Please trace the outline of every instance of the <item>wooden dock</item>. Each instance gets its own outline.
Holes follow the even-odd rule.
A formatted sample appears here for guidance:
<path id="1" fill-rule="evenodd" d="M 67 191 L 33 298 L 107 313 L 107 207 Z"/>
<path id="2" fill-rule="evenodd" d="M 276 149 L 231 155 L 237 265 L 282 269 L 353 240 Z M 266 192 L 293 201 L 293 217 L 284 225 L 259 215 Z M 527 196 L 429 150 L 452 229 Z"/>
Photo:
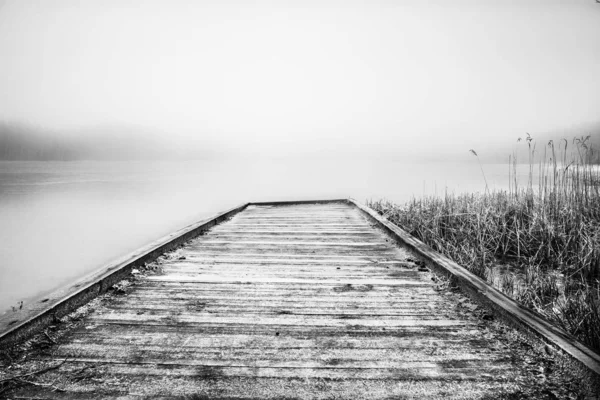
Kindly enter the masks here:
<path id="1" fill-rule="evenodd" d="M 225 222 L 215 226 L 152 265 L 157 270 L 135 272 L 129 279 L 133 284 L 103 298 L 77 326 L 59 338 L 41 362 L 60 367 L 47 371 L 37 385 L 23 385 L 14 394 L 14 398 L 57 399 L 159 398 L 171 396 L 194 399 L 269 398 L 301 399 L 334 398 L 499 398 L 535 378 L 520 355 L 511 353 L 505 331 L 473 311 L 478 308 L 460 293 L 441 289 L 415 254 L 397 244 L 358 208 L 346 203 L 280 205 L 250 205 Z"/>

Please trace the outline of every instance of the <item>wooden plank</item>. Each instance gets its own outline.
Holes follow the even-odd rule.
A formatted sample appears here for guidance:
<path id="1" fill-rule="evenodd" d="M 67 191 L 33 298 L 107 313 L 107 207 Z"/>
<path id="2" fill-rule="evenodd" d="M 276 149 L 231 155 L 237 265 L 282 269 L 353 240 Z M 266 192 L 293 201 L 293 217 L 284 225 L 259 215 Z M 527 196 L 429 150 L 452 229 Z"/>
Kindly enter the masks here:
<path id="1" fill-rule="evenodd" d="M 476 324 L 427 326 L 399 326 L 389 327 L 358 325 L 349 325 L 344 330 L 336 326 L 288 325 L 275 326 L 271 325 L 224 323 L 184 324 L 180 323 L 158 322 L 139 323 L 135 321 L 121 321 L 115 320 L 105 323 L 99 323 L 86 320 L 85 331 L 74 331 L 69 338 L 85 335 L 95 335 L 96 330 L 100 329 L 112 332 L 138 332 L 150 335 L 163 332 L 169 334 L 218 335 L 222 337 L 233 335 L 267 335 L 273 338 L 277 333 L 281 334 L 276 338 L 285 337 L 330 339 L 340 337 L 363 339 L 367 337 L 372 338 L 390 337 L 397 338 L 463 338 L 465 345 L 471 340 L 481 340 L 481 333 Z M 488 347 L 491 343 L 485 339 Z"/>
<path id="2" fill-rule="evenodd" d="M 209 340 L 212 345 L 225 345 L 233 341 L 242 340 L 240 346 L 256 340 L 256 346 L 263 342 L 276 347 L 294 343 L 312 343 L 316 347 L 326 346 L 335 347 L 357 347 L 359 342 L 362 346 L 378 347 L 382 342 L 389 343 L 388 347 L 397 347 L 410 346 L 411 342 L 417 344 L 448 341 L 459 344 L 467 342 L 489 347 L 489 342 L 481 337 L 481 332 L 468 325 L 456 327 L 441 326 L 433 327 L 392 327 L 384 329 L 362 326 L 357 326 L 350 330 L 342 331 L 334 327 L 319 327 L 291 325 L 278 327 L 274 331 L 273 327 L 263 325 L 207 324 L 201 327 L 191 327 L 172 325 L 151 326 L 122 324 L 96 324 L 86 321 L 85 329 L 72 331 L 69 342 L 91 341 L 95 342 L 109 340 L 111 343 L 115 341 L 127 341 L 131 344 L 157 342 L 161 340 L 172 341 Z M 275 331 L 280 333 L 276 340 L 273 339 Z"/>
<path id="3" fill-rule="evenodd" d="M 192 264 L 199 267 L 206 264 L 213 265 L 220 265 L 221 267 L 237 265 L 255 266 L 260 265 L 267 266 L 271 265 L 280 266 L 293 266 L 296 268 L 299 266 L 322 266 L 355 268 L 363 270 L 368 269 L 368 267 L 377 268 L 416 268 L 400 261 L 376 261 L 356 259 L 312 258 L 277 258 L 283 255 L 274 255 L 270 258 L 259 258 L 255 256 L 262 256 L 262 254 L 254 254 L 255 257 L 247 257 L 242 256 L 235 258 L 222 258 L 218 257 L 188 255 L 185 261 L 174 261 L 164 265 L 174 266 L 179 265 L 188 265 Z"/>
<path id="4" fill-rule="evenodd" d="M 276 278 L 248 278 L 240 277 L 240 279 L 231 280 L 218 274 L 214 275 L 204 275 L 195 277 L 182 274 L 170 274 L 168 275 L 161 275 L 149 276 L 147 280 L 158 282 L 189 282 L 219 284 L 239 284 L 244 285 L 258 283 L 284 283 L 290 285 L 304 284 L 317 285 L 340 285 L 340 287 L 347 285 L 354 285 L 373 286 L 378 285 L 390 287 L 398 286 L 401 287 L 430 287 L 431 283 L 422 281 L 391 279 L 346 279 L 342 278 L 336 279 L 298 279 Z"/>
<path id="5" fill-rule="evenodd" d="M 316 281 L 326 281 L 357 280 L 367 278 L 381 271 L 374 269 L 369 272 L 361 271 L 351 271 L 333 268 L 329 273 L 325 271 L 315 272 L 308 269 L 304 270 L 284 269 L 275 267 L 270 271 L 258 272 L 253 268 L 231 268 L 224 271 L 219 268 L 208 268 L 201 270 L 190 270 L 187 268 L 175 268 L 163 267 L 163 272 L 181 276 L 186 280 L 194 278 L 220 276 L 226 281 L 238 281 L 242 279 L 249 281 L 260 279 L 275 280 L 286 280 L 284 279 L 303 280 L 312 279 Z M 391 272 L 387 275 L 396 279 L 410 280 L 414 279 L 418 279 L 422 272 L 416 271 L 404 271 L 402 272 Z"/>
<path id="6" fill-rule="evenodd" d="M 204 349 L 211 351 L 221 351 L 221 349 L 313 349 L 317 350 L 328 349 L 368 349 L 414 351 L 432 350 L 435 346 L 441 349 L 454 349 L 455 352 L 482 354 L 482 358 L 487 354 L 497 353 L 497 349 L 491 349 L 486 341 L 478 338 L 458 338 L 447 331 L 432 331 L 412 336 L 397 337 L 385 336 L 372 336 L 356 337 L 341 335 L 325 337 L 319 335 L 319 330 L 310 335 L 279 335 L 275 341 L 272 334 L 246 333 L 233 333 L 226 335 L 215 333 L 199 333 L 191 331 L 179 331 L 166 329 L 149 332 L 145 330 L 136 330 L 124 325 L 99 325 L 84 334 L 77 332 L 66 346 L 77 345 L 83 346 L 87 344 L 114 346 L 130 346 L 135 343 L 135 349 L 139 346 L 156 346 L 164 349 L 175 348 Z M 465 341 L 468 342 L 467 352 L 465 352 Z"/>
<path id="7" fill-rule="evenodd" d="M 361 235 L 365 234 L 370 235 L 374 234 L 372 230 L 331 230 L 327 231 L 321 230 L 275 230 L 265 229 L 261 230 L 255 229 L 252 230 L 232 229 L 224 227 L 220 229 L 216 229 L 212 231 L 214 234 L 231 235 L 231 236 L 256 234 L 259 235 L 269 235 L 292 234 L 298 236 L 303 235 L 322 236 L 343 234 L 344 235 Z"/>
<path id="8" fill-rule="evenodd" d="M 266 227 L 270 228 L 275 227 L 291 228 L 296 227 L 312 229 L 320 228 L 324 228 L 329 229 L 334 228 L 338 229 L 345 228 L 355 229 L 356 228 L 363 228 L 364 230 L 365 225 L 356 223 L 352 224 L 338 223 L 317 223 L 319 222 L 311 223 L 278 223 L 266 222 L 242 223 L 232 222 L 229 226 L 234 228 L 241 227 L 260 227 L 264 228 Z"/>
<path id="9" fill-rule="evenodd" d="M 283 258 L 293 260 L 301 259 L 305 260 L 318 259 L 329 260 L 333 259 L 340 260 L 347 260 L 347 262 L 355 261 L 376 263 L 389 262 L 396 262 L 400 263 L 406 261 L 396 256 L 402 253 L 398 251 L 393 252 L 395 257 L 389 257 L 385 255 L 369 253 L 362 256 L 342 254 L 338 252 L 334 254 L 307 254 L 285 253 L 280 252 L 276 253 L 267 253 L 263 252 L 259 254 L 253 253 L 237 253 L 233 255 L 227 252 L 221 252 L 217 250 L 213 251 L 194 250 L 190 247 L 186 247 L 186 257 L 198 257 L 219 259 L 242 258 L 246 258 L 250 260 L 257 258 Z"/>
<path id="10" fill-rule="evenodd" d="M 402 317 L 398 316 L 388 319 L 377 318 L 377 316 L 361 315 L 347 316 L 340 314 L 338 318 L 333 318 L 329 315 L 277 315 L 265 314 L 260 317 L 260 324 L 269 326 L 306 325 L 315 327 L 322 326 L 344 328 L 350 325 L 357 325 L 365 327 L 402 327 L 409 326 L 414 327 L 465 326 L 474 325 L 467 321 L 453 319 L 423 318 L 417 318 L 413 316 Z M 114 310 L 110 313 L 90 315 L 89 320 L 95 323 L 109 323 L 114 322 L 118 323 L 137 324 L 201 325 L 207 323 L 249 325 L 257 325 L 257 318 L 251 315 L 230 313 L 220 314 L 186 312 L 158 314 L 138 314 L 137 310 Z"/>
<path id="11" fill-rule="evenodd" d="M 203 242 L 208 242 L 218 240 L 228 241 L 230 242 L 239 240 L 246 241 L 256 241 L 260 240 L 271 241 L 287 241 L 292 242 L 309 241 L 313 241 L 317 240 L 322 243 L 335 242 L 342 243 L 356 240 L 365 241 L 371 239 L 379 239 L 378 235 L 372 234 L 348 235 L 343 234 L 331 235 L 307 235 L 285 234 L 267 235 L 245 232 L 247 233 L 233 234 L 225 234 L 215 233 L 204 236 Z"/>
<path id="12" fill-rule="evenodd" d="M 498 398 L 493 394 L 510 392 L 510 387 L 500 375 L 484 376 L 479 381 L 468 375 L 465 379 L 453 380 L 435 377 L 402 379 L 403 375 L 398 370 L 395 376 L 391 373 L 386 374 L 391 379 L 377 378 L 376 372 L 364 379 L 356 374 L 352 379 L 334 378 L 332 370 L 326 370 L 329 376 L 313 376 L 320 370 L 303 370 L 303 377 L 293 378 L 283 376 L 244 376 L 226 375 L 223 371 L 234 372 L 230 369 L 214 367 L 187 367 L 187 373 L 164 375 L 156 372 L 160 367 L 137 370 L 138 374 L 121 374 L 115 366 L 97 367 L 110 378 L 108 383 L 98 384 L 98 391 L 102 393 L 102 399 L 121 400 L 125 397 L 122 387 L 109 384 L 126 378 L 130 385 L 125 393 L 128 400 L 149 399 L 148 393 L 154 393 L 157 399 L 170 397 L 187 398 L 226 399 L 238 398 L 240 393 L 251 394 L 254 399 L 279 399 L 290 398 L 290 391 L 293 391 L 295 399 L 317 399 L 334 392 L 341 399 L 375 399 L 392 398 L 396 399 L 423 398 L 449 399 L 466 398 L 479 399 L 486 398 Z M 37 388 L 32 388 L 28 399 L 52 399 L 69 400 L 94 399 L 94 395 L 88 391 L 85 382 L 80 381 L 69 385 L 70 394 L 57 392 L 47 393 Z M 177 380 L 178 384 L 176 388 L 165 386 L 164 379 Z M 86 364 L 75 364 L 66 372 L 75 372 Z M 453 393 L 461 394 L 463 397 L 453 397 Z M 152 374 L 145 373 L 152 370 Z M 485 386 L 480 383 L 485 381 Z"/>
<path id="13" fill-rule="evenodd" d="M 244 296 L 273 296 L 280 295 L 326 298 L 367 298 L 384 297 L 408 299 L 419 299 L 436 294 L 430 287 L 421 285 L 401 286 L 389 286 L 371 287 L 362 285 L 349 287 L 346 283 L 332 285 L 315 282 L 306 285 L 298 284 L 288 284 L 275 287 L 261 288 L 255 281 L 250 285 L 241 285 L 236 282 L 225 282 L 217 284 L 210 282 L 203 283 L 193 282 L 178 282 L 174 280 L 158 280 L 149 282 L 157 285 L 152 288 L 157 294 L 163 291 L 167 293 L 178 291 L 185 296 L 192 296 L 194 291 L 202 290 L 207 295 L 221 294 L 234 296 L 238 293 Z M 151 286 L 145 285 L 144 289 L 148 290 Z M 409 292 L 401 296 L 401 292 Z M 417 289 L 421 290 L 415 293 Z"/>
<path id="14" fill-rule="evenodd" d="M 262 224 L 269 225 L 304 225 L 308 226 L 313 225 L 323 225 L 327 226 L 330 225 L 337 226 L 337 229 L 347 229 L 355 227 L 359 227 L 363 229 L 366 227 L 363 221 L 359 219 L 349 220 L 343 218 L 327 222 L 327 220 L 320 221 L 312 218 L 305 220 L 287 221 L 283 220 L 281 221 L 258 218 L 257 219 L 247 220 L 233 220 L 231 223 L 232 226 L 250 226 Z"/>
<path id="15" fill-rule="evenodd" d="M 151 314 L 180 313 L 182 309 L 200 313 L 223 314 L 227 313 L 236 314 L 244 313 L 251 314 L 263 314 L 314 315 L 348 316 L 352 315 L 405 316 L 423 316 L 429 319 L 436 317 L 431 313 L 449 312 L 451 308 L 439 308 L 426 303 L 406 303 L 402 306 L 389 304 L 371 303 L 370 307 L 362 305 L 348 305 L 344 303 L 332 303 L 324 305 L 311 304 L 301 305 L 297 302 L 275 302 L 266 304 L 262 301 L 232 303 L 224 301 L 220 303 L 205 301 L 196 301 L 174 302 L 167 299 L 157 302 L 140 302 L 112 303 L 111 307 L 115 310 L 126 310 L 133 307 L 138 314 L 146 313 Z"/>
<path id="16" fill-rule="evenodd" d="M 166 264 L 162 266 L 163 273 L 169 272 L 187 274 L 191 274 L 218 273 L 227 276 L 238 274 L 244 274 L 244 276 L 277 276 L 284 275 L 296 278 L 309 276 L 320 277 L 328 276 L 334 278 L 342 277 L 347 278 L 353 277 L 357 278 L 374 276 L 372 274 L 382 273 L 390 277 L 411 278 L 417 278 L 423 273 L 415 268 L 390 268 L 383 265 L 378 266 L 366 265 L 348 265 L 344 263 L 322 263 L 320 264 L 308 263 L 303 264 L 293 263 L 216 263 L 208 262 L 210 263 L 199 263 L 196 265 L 189 263 L 173 264 Z M 256 271 L 257 266 L 263 267 L 264 271 Z"/>
<path id="17" fill-rule="evenodd" d="M 290 293 L 290 291 L 265 291 L 257 292 L 252 290 L 237 294 L 231 290 L 218 291 L 213 290 L 195 294 L 186 292 L 182 290 L 160 290 L 163 288 L 155 290 L 155 294 L 133 293 L 127 296 L 132 302 L 138 299 L 148 302 L 153 301 L 184 300 L 191 303 L 204 300 L 214 302 L 223 301 L 233 305 L 239 302 L 250 305 L 254 302 L 284 304 L 306 304 L 310 306 L 312 300 L 324 305 L 335 304 L 345 304 L 350 307 L 356 304 L 361 307 L 383 307 L 387 305 L 398 307 L 407 307 L 416 308 L 431 304 L 441 307 L 444 303 L 439 299 L 431 299 L 431 293 L 407 297 L 391 297 L 383 292 L 378 295 L 370 294 L 366 295 L 362 293 L 349 295 L 323 295 L 315 292 L 301 293 Z M 457 307 L 453 303 L 447 307 Z"/>
<path id="18" fill-rule="evenodd" d="M 192 248 L 190 254 L 199 255 L 206 255 L 211 254 L 217 251 L 224 251 L 228 255 L 238 256 L 242 254 L 252 254 L 256 256 L 262 255 L 266 253 L 273 254 L 288 254 L 293 251 L 297 255 L 336 256 L 342 253 L 347 256 L 360 257 L 366 258 L 374 256 L 377 258 L 388 258 L 393 259 L 398 256 L 398 251 L 385 246 L 374 247 L 322 246 L 317 247 L 305 246 L 262 246 L 258 245 L 246 246 L 207 244 L 204 246 L 199 246 Z M 374 254 L 375 250 L 378 253 Z"/>
<path id="19" fill-rule="evenodd" d="M 159 346 L 138 345 L 135 348 L 103 344 L 93 344 L 87 343 L 82 345 L 74 344 L 60 347 L 58 356 L 72 360 L 83 362 L 139 364 L 155 364 L 185 366 L 195 366 L 274 368 L 291 369 L 302 368 L 369 369 L 392 369 L 425 368 L 440 369 L 440 365 L 460 365 L 461 369 L 489 367 L 491 363 L 506 361 L 506 355 L 492 353 L 480 354 L 463 354 L 460 348 L 446 348 L 424 356 L 424 349 L 367 349 L 345 348 L 339 349 L 315 348 L 287 349 L 283 348 L 261 349 L 180 347 L 169 349 Z M 431 348 L 425 349 L 431 353 Z"/>
<path id="20" fill-rule="evenodd" d="M 207 371 L 220 377 L 231 376 L 243 376 L 251 378 L 267 377 L 278 378 L 367 379 L 403 381 L 441 379 L 450 381 L 455 380 L 463 381 L 468 379 L 483 381 L 495 379 L 491 374 L 502 372 L 506 374 L 510 370 L 505 363 L 489 363 L 466 368 L 441 367 L 440 363 L 428 362 L 407 362 L 397 363 L 394 367 L 352 366 L 336 366 L 338 360 L 332 360 L 329 366 L 322 366 L 315 363 L 308 363 L 304 364 L 291 362 L 287 365 L 283 364 L 272 366 L 266 365 L 259 362 L 253 365 L 245 365 L 240 363 L 228 362 L 193 360 L 183 362 L 164 360 L 140 360 L 136 362 L 113 361 L 109 359 L 97 358 L 80 358 L 69 359 L 68 364 L 84 363 L 102 364 L 107 375 L 116 375 L 157 376 L 167 378 L 182 376 L 191 376 L 199 378 L 205 375 L 199 367 L 219 368 L 219 373 L 215 374 L 214 369 Z M 73 370 L 82 369 L 79 365 Z M 482 376 L 486 372 L 488 376 Z"/>
<path id="21" fill-rule="evenodd" d="M 284 207 L 294 206 L 297 208 L 302 208 L 300 206 L 304 205 L 309 206 L 312 208 L 316 205 L 318 206 L 336 204 L 344 205 L 348 204 L 348 199 L 342 198 L 344 199 L 327 199 L 305 200 L 274 201 L 252 202 L 250 204 L 255 207 L 269 207 L 267 206 L 286 208 Z"/>
<path id="22" fill-rule="evenodd" d="M 325 246 L 360 247 L 366 247 L 387 249 L 386 243 L 377 241 L 377 242 L 372 241 L 366 242 L 338 242 L 308 241 L 262 241 L 258 240 L 254 241 L 250 240 L 246 240 L 230 241 L 218 239 L 212 239 L 205 237 L 197 245 L 204 247 L 211 245 L 240 246 L 244 246 L 246 247 L 254 245 L 258 245 L 262 247 L 275 246 L 279 248 L 286 246 L 303 246 L 320 247 Z"/>

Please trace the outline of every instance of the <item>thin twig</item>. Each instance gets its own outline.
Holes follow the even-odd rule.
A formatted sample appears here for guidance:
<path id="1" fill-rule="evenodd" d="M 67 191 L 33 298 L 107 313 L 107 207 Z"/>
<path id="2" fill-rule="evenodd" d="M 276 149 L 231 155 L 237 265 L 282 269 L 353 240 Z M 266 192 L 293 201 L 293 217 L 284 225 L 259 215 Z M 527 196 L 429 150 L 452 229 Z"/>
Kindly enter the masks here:
<path id="1" fill-rule="evenodd" d="M 44 334 L 45 336 L 51 343 L 56 344 L 56 341 L 50 337 L 48 333 L 45 330 Z"/>
<path id="2" fill-rule="evenodd" d="M 47 367 L 28 373 L 11 377 L 2 379 L 1 378 L 0 383 L 2 383 L 7 382 L 12 380 L 16 380 L 30 376 L 36 375 L 42 373 L 58 368 L 68 360 L 66 359 L 60 362 L 60 363 L 53 366 Z"/>
<path id="3" fill-rule="evenodd" d="M 55 381 L 51 383 L 42 383 L 30 381 L 22 379 L 17 379 L 18 382 L 35 386 L 44 387 L 48 387 L 52 388 L 53 391 L 62 392 L 67 391 L 58 387 L 54 386 Z"/>

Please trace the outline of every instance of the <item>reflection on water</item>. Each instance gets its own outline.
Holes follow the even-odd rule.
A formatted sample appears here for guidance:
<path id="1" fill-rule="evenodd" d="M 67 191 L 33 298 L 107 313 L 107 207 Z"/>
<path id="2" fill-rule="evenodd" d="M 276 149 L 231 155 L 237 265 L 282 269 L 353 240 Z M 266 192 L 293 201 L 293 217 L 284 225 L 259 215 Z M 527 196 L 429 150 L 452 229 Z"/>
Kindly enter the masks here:
<path id="1" fill-rule="evenodd" d="M 282 200 L 353 197 L 359 200 L 385 198 L 399 202 L 424 194 L 443 193 L 445 189 L 456 192 L 482 191 L 485 186 L 478 164 L 404 164 L 400 161 L 363 159 L 324 160 L 320 159 L 267 159 L 257 160 L 249 159 L 172 162 L 0 162 L 0 314 L 22 299 L 26 302 L 88 273 L 117 258 L 174 230 L 241 203 L 254 200 Z M 489 186 L 500 188 L 508 186 L 507 165 L 484 165 Z"/>

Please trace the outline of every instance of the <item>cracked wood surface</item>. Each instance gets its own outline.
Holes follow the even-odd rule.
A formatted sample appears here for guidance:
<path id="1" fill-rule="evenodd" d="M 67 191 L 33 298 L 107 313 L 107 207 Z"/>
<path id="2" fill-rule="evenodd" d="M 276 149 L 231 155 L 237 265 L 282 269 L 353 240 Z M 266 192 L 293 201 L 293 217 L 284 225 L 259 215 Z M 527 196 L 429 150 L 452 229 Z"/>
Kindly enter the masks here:
<path id="1" fill-rule="evenodd" d="M 17 395 L 46 399 L 187 397 L 194 398 L 405 398 L 495 398 L 502 393 L 510 393 L 522 376 L 521 362 L 507 354 L 506 348 L 479 318 L 459 312 L 453 294 L 438 292 L 429 272 L 414 263 L 414 255 L 394 244 L 384 233 L 375 228 L 357 208 L 344 204 L 304 204 L 280 206 L 252 206 L 178 249 L 175 256 L 161 259 L 161 273 L 138 277 L 125 294 L 108 296 L 84 321 L 82 325 L 61 338 L 51 354 L 54 361 L 67 360 L 59 370 L 47 373 L 49 382 L 62 382 L 64 393 L 42 385 L 23 388 Z M 77 375 L 87 365 L 84 377 L 64 379 L 71 372 Z"/>

